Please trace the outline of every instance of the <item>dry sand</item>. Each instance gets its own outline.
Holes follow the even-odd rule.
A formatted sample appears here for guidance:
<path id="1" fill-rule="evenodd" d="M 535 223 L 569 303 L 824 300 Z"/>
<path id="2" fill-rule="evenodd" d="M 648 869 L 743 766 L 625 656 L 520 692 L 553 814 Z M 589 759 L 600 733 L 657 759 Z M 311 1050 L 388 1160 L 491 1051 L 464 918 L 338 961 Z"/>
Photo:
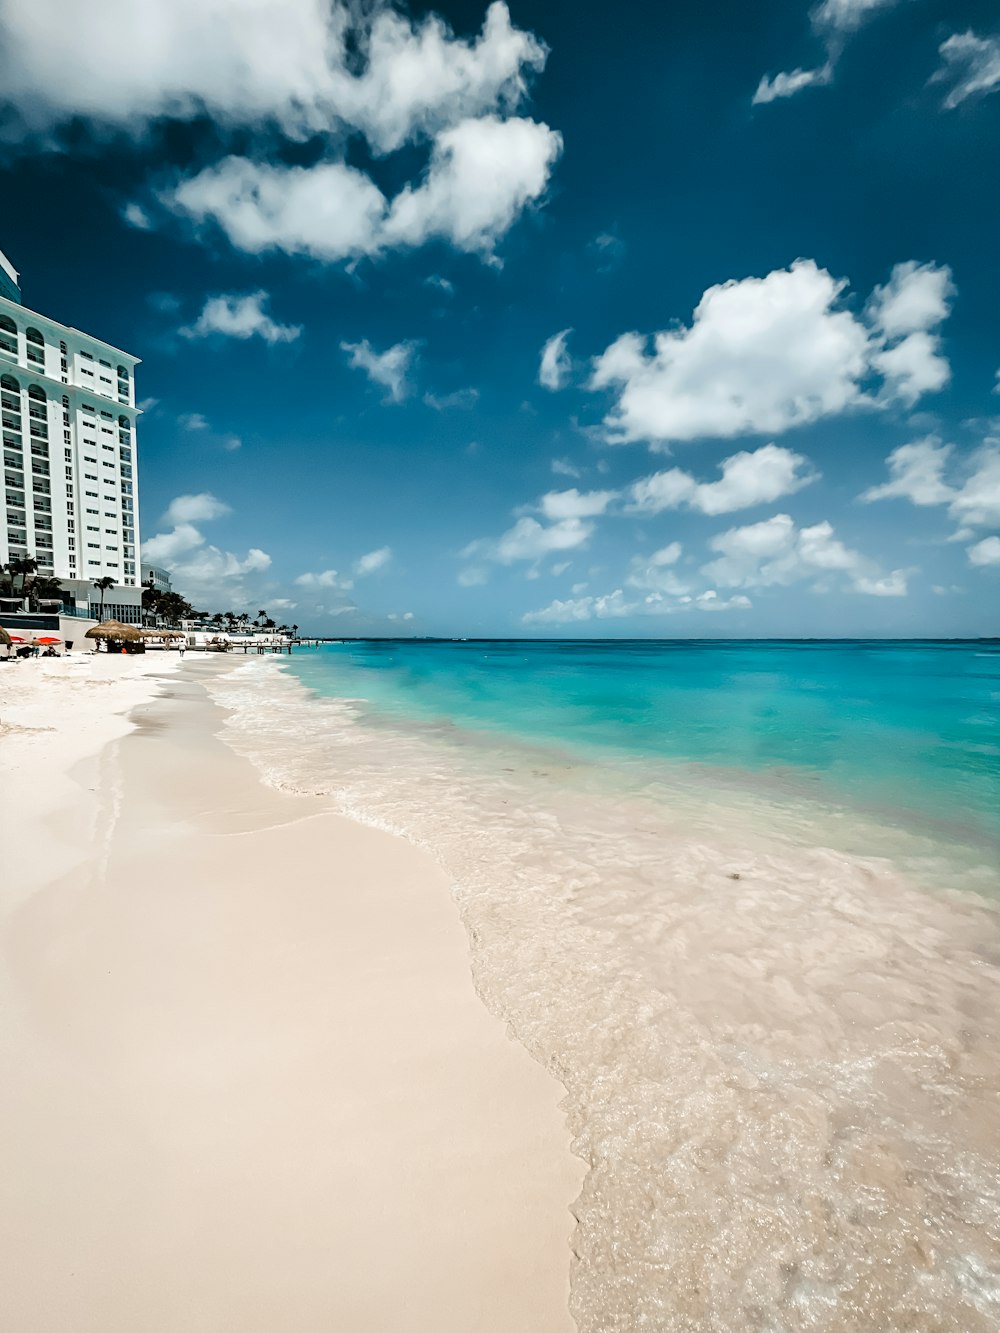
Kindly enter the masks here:
<path id="1" fill-rule="evenodd" d="M 197 681 L 227 665 L 213 658 L 82 656 L 0 668 L 0 804 L 5 832 L 0 904 L 0 1121 L 3 1181 L 0 1193 L 0 1325 L 22 1333 L 298 1333 L 377 1330 L 446 1333 L 556 1333 L 574 1328 L 567 1311 L 572 1202 L 582 1179 L 558 1105 L 563 1090 L 506 1035 L 473 993 L 466 944 L 445 878 L 429 858 L 402 841 L 342 819 L 324 801 L 272 791 L 215 736 L 221 716 Z"/>

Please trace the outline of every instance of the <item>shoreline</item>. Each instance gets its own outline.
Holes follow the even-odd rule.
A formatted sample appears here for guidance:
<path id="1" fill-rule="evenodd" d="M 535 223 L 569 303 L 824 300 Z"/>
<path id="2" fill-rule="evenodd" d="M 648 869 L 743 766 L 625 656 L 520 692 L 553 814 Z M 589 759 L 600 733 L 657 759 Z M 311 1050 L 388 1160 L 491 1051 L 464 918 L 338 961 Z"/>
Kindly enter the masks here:
<path id="1" fill-rule="evenodd" d="M 138 659 L 122 681 L 120 660 L 75 659 L 31 683 L 34 702 L 10 702 L 23 680 L 0 679 L 2 723 L 62 730 L 5 730 L 4 807 L 21 831 L 3 913 L 5 1136 L 13 1163 L 0 1212 L 6 1308 L 19 1329 L 130 1330 L 311 1328 L 573 1331 L 568 1309 L 571 1213 L 585 1167 L 570 1152 L 559 1086 L 483 1007 L 473 987 L 466 942 L 445 875 L 415 847 L 335 813 L 332 800 L 276 792 L 217 735 L 223 717 L 198 680 L 227 672 L 229 663 Z"/>
<path id="2" fill-rule="evenodd" d="M 477 991 L 543 1066 L 559 1074 L 575 1147 L 590 1165 L 575 1211 L 571 1308 L 581 1330 L 714 1327 L 808 1326 L 830 1333 L 872 1321 L 888 1327 L 920 1308 L 933 1328 L 986 1332 L 1000 1250 L 985 1217 L 996 1204 L 997 972 L 1000 912 L 977 888 L 996 877 L 977 859 L 936 888 L 926 862 L 855 854 L 813 837 L 784 836 L 759 802 L 735 806 L 728 791 L 709 803 L 704 789 L 633 800 L 595 772 L 553 761 L 503 738 L 482 746 L 369 717 L 352 703 L 356 691 L 322 693 L 277 667 L 230 673 L 214 689 L 229 712 L 225 738 L 280 790 L 329 794 L 352 819 L 402 835 L 446 868 L 470 942 Z"/>

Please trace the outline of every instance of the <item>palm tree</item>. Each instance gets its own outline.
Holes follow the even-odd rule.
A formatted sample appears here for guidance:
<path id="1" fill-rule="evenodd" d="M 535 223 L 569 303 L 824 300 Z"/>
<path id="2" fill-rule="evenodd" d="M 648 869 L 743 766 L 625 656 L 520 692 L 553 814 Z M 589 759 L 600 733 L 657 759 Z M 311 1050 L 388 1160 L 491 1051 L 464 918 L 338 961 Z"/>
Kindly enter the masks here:
<path id="1" fill-rule="evenodd" d="M 299 627 L 296 623 L 291 626 L 291 631 L 293 638 L 298 638 L 298 633 Z"/>
<path id="2" fill-rule="evenodd" d="M 256 619 L 262 625 L 268 618 L 266 610 L 262 609 L 258 611 Z"/>
<path id="3" fill-rule="evenodd" d="M 59 579 L 50 577 L 35 577 L 28 588 L 29 610 L 38 611 L 40 600 L 57 600 L 62 601 L 63 588 Z"/>
<path id="4" fill-rule="evenodd" d="M 109 576 L 105 576 L 93 581 L 93 586 L 100 592 L 99 613 L 100 620 L 103 621 L 104 617 L 104 605 L 106 592 L 115 586 L 115 579 Z"/>
<path id="5" fill-rule="evenodd" d="M 12 559 L 8 566 L 12 579 L 12 592 L 13 590 L 13 579 L 19 575 L 21 579 L 21 591 L 23 595 L 26 580 L 29 575 L 34 575 L 38 567 L 38 561 L 33 555 Z"/>

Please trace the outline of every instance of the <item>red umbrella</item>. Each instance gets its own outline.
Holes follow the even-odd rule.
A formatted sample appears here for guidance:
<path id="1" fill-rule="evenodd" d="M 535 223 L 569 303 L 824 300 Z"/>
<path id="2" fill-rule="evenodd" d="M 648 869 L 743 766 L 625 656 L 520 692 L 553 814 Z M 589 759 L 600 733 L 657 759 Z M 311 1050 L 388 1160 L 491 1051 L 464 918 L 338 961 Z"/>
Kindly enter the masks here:
<path id="1" fill-rule="evenodd" d="M 34 642 L 43 645 L 52 645 L 61 643 L 62 641 L 59 637 L 53 636 L 46 636 L 35 639 Z"/>
<path id="2" fill-rule="evenodd" d="M 12 634 L 11 633 L 10 638 L 11 643 L 26 643 L 27 641 L 24 637 Z"/>

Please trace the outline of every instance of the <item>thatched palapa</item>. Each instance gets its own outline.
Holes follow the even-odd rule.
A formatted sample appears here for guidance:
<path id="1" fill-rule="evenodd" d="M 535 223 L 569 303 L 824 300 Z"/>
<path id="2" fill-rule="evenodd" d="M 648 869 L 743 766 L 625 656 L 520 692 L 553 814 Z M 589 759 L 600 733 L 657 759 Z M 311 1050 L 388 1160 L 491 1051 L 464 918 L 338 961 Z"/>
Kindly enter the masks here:
<path id="1" fill-rule="evenodd" d="M 141 641 L 143 634 L 141 630 L 136 627 L 113 620 L 108 620 L 86 631 L 85 638 L 121 642 L 134 642 Z"/>

